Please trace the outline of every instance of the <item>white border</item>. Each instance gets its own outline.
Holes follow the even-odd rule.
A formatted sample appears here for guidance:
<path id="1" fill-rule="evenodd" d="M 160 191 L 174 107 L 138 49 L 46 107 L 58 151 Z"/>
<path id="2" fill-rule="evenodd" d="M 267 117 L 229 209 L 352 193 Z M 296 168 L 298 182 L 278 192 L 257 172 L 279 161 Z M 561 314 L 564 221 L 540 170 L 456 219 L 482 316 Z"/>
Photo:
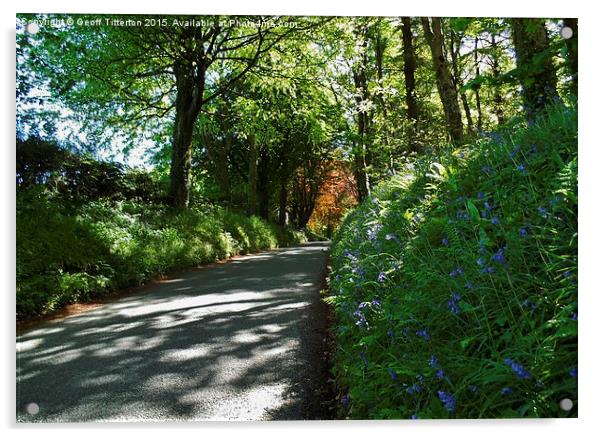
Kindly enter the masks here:
<path id="1" fill-rule="evenodd" d="M 482 435 L 507 437 L 512 434 L 537 433 L 548 436 L 586 435 L 601 427 L 599 422 L 602 391 L 600 384 L 600 318 L 602 289 L 599 276 L 602 244 L 600 229 L 602 218 L 600 204 L 602 151 L 599 104 L 602 100 L 599 83 L 600 67 L 599 43 L 602 39 L 598 29 L 602 16 L 594 7 L 573 1 L 530 2 L 523 0 L 506 0 L 499 2 L 485 2 L 481 0 L 410 2 L 375 0 L 303 0 L 223 0 L 213 3 L 178 0 L 104 0 L 96 3 L 73 0 L 21 0 L 17 6 L 2 5 L 2 138 L 6 141 L 2 148 L 3 238 L 2 280 L 5 285 L 2 289 L 4 318 L 2 373 L 5 381 L 2 399 L 3 423 L 11 436 L 15 431 L 27 435 L 47 434 L 66 436 L 104 436 L 106 432 L 124 434 L 139 428 L 151 435 L 163 436 L 168 428 L 176 428 L 177 434 L 233 433 L 272 436 L 312 434 L 318 432 L 341 433 L 347 436 L 363 436 L 375 432 L 399 436 L 401 432 L 413 436 L 432 435 Z M 155 424 L 28 426 L 14 425 L 14 390 L 15 376 L 14 349 L 14 156 L 13 142 L 15 130 L 14 119 L 14 29 L 16 12 L 145 13 L 237 14 L 244 15 L 369 15 L 444 16 L 514 16 L 579 17 L 580 82 L 579 137 L 580 148 L 579 225 L 581 236 L 579 258 L 580 306 L 579 310 L 580 336 L 580 357 L 579 366 L 580 388 L 579 404 L 580 418 L 575 420 L 535 420 L 527 421 L 499 420 L 477 421 L 332 422 L 248 423 Z"/>

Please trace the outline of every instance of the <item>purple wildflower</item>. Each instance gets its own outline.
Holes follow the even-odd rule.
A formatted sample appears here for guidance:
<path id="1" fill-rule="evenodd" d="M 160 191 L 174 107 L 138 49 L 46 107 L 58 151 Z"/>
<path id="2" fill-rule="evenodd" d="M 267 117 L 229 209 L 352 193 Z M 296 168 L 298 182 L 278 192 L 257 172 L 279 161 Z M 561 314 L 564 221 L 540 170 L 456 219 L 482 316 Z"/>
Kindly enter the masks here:
<path id="1" fill-rule="evenodd" d="M 526 380 L 531 379 L 531 374 L 520 364 L 514 361 L 509 358 L 505 358 L 504 363 L 509 366 L 510 366 L 519 379 Z"/>
<path id="2" fill-rule="evenodd" d="M 341 404 L 344 408 L 347 408 L 349 406 L 350 402 L 350 397 L 347 395 L 343 395 L 340 400 Z"/>
<path id="3" fill-rule="evenodd" d="M 446 376 L 444 371 L 442 370 L 444 369 L 438 369 L 436 373 L 436 377 L 440 379 L 445 379 Z"/>
<path id="4" fill-rule="evenodd" d="M 506 265 L 507 263 L 503 253 L 504 249 L 502 248 L 500 248 L 492 257 L 493 260 L 498 263 L 502 265 Z"/>
<path id="5" fill-rule="evenodd" d="M 485 195 L 484 194 L 483 192 L 478 192 L 477 194 L 477 198 L 479 199 L 483 199 Z"/>
<path id="6" fill-rule="evenodd" d="M 389 368 L 387 369 L 390 376 L 393 381 L 397 381 L 398 379 L 398 374 L 391 368 Z"/>
<path id="7" fill-rule="evenodd" d="M 526 237 L 528 234 L 527 227 L 521 227 L 519 230 L 519 236 L 524 237 Z"/>
<path id="8" fill-rule="evenodd" d="M 430 341 L 430 335 L 426 329 L 421 329 L 423 330 L 416 331 L 416 335 L 422 338 L 426 341 Z"/>
<path id="9" fill-rule="evenodd" d="M 443 238 L 441 241 L 442 245 L 445 246 L 449 246 L 449 240 L 447 238 Z"/>
<path id="10" fill-rule="evenodd" d="M 419 418 L 420 417 L 416 414 L 412 414 L 410 417 L 410 419 L 414 420 L 418 420 Z"/>
<path id="11" fill-rule="evenodd" d="M 500 221 L 498 217 L 497 216 L 493 216 L 495 217 L 492 217 L 491 221 L 493 225 L 499 225 L 500 223 Z"/>
<path id="12" fill-rule="evenodd" d="M 573 378 L 578 379 L 578 372 L 576 367 L 574 367 L 569 370 L 569 375 Z"/>
<path id="13" fill-rule="evenodd" d="M 508 387 L 505 387 L 501 389 L 500 393 L 504 396 L 508 395 L 508 394 L 512 393 L 512 388 Z"/>
<path id="14" fill-rule="evenodd" d="M 429 366 L 430 366 L 434 368 L 438 367 L 438 360 L 436 356 L 434 355 L 432 355 L 429 361 Z"/>
<path id="15" fill-rule="evenodd" d="M 438 395 L 444 406 L 448 411 L 452 412 L 455 410 L 456 404 L 455 398 L 450 394 L 443 391 L 438 391 Z"/>
<path id="16" fill-rule="evenodd" d="M 452 270 L 449 274 L 450 277 L 455 277 L 464 274 L 464 272 L 463 268 L 459 267 L 455 268 L 457 269 Z"/>
<path id="17" fill-rule="evenodd" d="M 371 303 L 372 306 L 379 306 L 381 305 L 381 301 L 378 299 L 374 299 Z"/>
<path id="18" fill-rule="evenodd" d="M 540 215 L 544 218 L 547 218 L 549 214 L 546 208 L 542 206 L 541 206 L 537 208 Z"/>
<path id="19" fill-rule="evenodd" d="M 571 314 L 571 320 L 576 321 L 578 321 L 578 316 L 577 311 L 576 311 Z"/>
<path id="20" fill-rule="evenodd" d="M 384 272 L 380 272 L 378 276 L 378 281 L 380 282 L 384 282 L 386 278 L 386 273 Z"/>
<path id="21" fill-rule="evenodd" d="M 528 173 L 526 169 L 525 165 L 521 164 L 516 167 L 516 170 L 525 175 Z"/>

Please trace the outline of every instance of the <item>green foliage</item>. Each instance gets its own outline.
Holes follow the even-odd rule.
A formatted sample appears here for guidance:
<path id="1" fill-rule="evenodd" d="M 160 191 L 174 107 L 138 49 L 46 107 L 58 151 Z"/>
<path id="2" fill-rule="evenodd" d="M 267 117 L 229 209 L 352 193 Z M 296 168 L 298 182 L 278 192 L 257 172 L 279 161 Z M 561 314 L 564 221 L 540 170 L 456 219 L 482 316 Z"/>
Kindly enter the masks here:
<path id="1" fill-rule="evenodd" d="M 51 311 L 65 304 L 94 298 L 117 288 L 139 285 L 151 278 L 177 268 L 212 262 L 238 254 L 298 243 L 306 239 L 302 233 L 268 223 L 256 217 L 248 217 L 223 208 L 204 205 L 182 212 L 176 213 L 161 205 L 149 205 L 134 201 L 95 200 L 76 205 L 59 201 L 37 186 L 19 191 L 17 200 L 17 318 L 21 319 Z"/>
<path id="2" fill-rule="evenodd" d="M 457 150 L 447 150 L 439 156 L 425 156 L 406 166 L 402 172 L 379 186 L 373 196 L 347 217 L 335 239 L 332 252 L 331 294 L 326 300 L 336 308 L 338 350 L 335 367 L 338 382 L 345 395 L 340 414 L 352 418 L 423 418 L 576 417 L 576 407 L 569 413 L 559 410 L 558 403 L 562 398 L 577 399 L 577 111 L 558 107 L 529 126 L 516 125 Z"/>

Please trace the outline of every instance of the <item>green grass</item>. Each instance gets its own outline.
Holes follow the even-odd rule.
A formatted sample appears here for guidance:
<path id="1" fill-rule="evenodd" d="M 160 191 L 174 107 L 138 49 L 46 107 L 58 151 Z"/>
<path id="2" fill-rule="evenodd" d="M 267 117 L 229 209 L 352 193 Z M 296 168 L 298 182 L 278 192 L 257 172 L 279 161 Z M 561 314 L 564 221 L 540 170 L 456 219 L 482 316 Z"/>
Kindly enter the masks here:
<path id="1" fill-rule="evenodd" d="M 305 240 L 304 234 L 274 225 L 255 217 L 247 217 L 223 208 L 204 206 L 176 213 L 161 205 L 146 205 L 130 201 L 96 201 L 77 206 L 54 200 L 34 188 L 17 194 L 17 318 L 22 319 L 50 312 L 66 304 L 95 298 L 115 289 L 137 285 L 173 269 L 208 263 L 236 255 L 298 243 Z"/>
<path id="2" fill-rule="evenodd" d="M 378 419 L 391 418 L 576 417 L 577 407 L 569 413 L 559 410 L 559 400 L 569 398 L 577 403 L 577 110 L 559 107 L 530 127 L 520 124 L 509 126 L 487 139 L 426 157 L 407 165 L 401 173 L 379 186 L 368 200 L 347 216 L 333 243 L 329 302 L 334 306 L 337 317 L 336 335 L 338 346 L 334 368 L 341 393 L 341 417 Z"/>

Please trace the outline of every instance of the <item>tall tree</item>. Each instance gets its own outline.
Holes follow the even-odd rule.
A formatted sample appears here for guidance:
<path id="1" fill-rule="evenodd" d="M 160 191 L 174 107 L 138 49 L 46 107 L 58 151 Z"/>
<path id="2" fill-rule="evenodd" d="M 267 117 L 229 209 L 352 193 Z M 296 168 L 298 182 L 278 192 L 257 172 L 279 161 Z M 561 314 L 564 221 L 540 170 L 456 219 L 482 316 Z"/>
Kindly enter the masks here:
<path id="1" fill-rule="evenodd" d="M 403 69 L 404 73 L 405 99 L 407 110 L 407 117 L 410 122 L 410 126 L 408 134 L 408 147 L 410 151 L 418 151 L 418 145 L 416 139 L 416 131 L 419 119 L 419 109 L 416 96 L 416 83 L 415 79 L 416 65 L 416 57 L 413 42 L 412 22 L 410 17 L 402 17 L 402 33 L 403 55 L 404 65 Z"/>
<path id="2" fill-rule="evenodd" d="M 461 143 L 463 139 L 463 130 L 462 119 L 455 86 L 450 71 L 449 66 L 444 54 L 443 45 L 443 37 L 441 25 L 441 18 L 430 18 L 422 17 L 421 20 L 425 36 L 431 50 L 432 58 L 436 76 L 438 90 L 443 107 L 449 135 L 453 143 Z"/>
<path id="3" fill-rule="evenodd" d="M 517 74 L 522 88 L 524 107 L 528 118 L 532 119 L 548 105 L 558 99 L 556 71 L 553 64 L 548 35 L 545 25 L 545 20 L 537 18 L 512 18 L 511 21 L 513 43 L 516 50 L 517 60 Z"/>
<path id="4" fill-rule="evenodd" d="M 572 90 L 575 95 L 577 94 L 578 84 L 578 22 L 577 18 L 564 18 L 564 26 L 569 27 L 572 31 L 572 36 L 566 40 L 567 53 L 568 57 L 568 66 L 572 76 Z"/>

